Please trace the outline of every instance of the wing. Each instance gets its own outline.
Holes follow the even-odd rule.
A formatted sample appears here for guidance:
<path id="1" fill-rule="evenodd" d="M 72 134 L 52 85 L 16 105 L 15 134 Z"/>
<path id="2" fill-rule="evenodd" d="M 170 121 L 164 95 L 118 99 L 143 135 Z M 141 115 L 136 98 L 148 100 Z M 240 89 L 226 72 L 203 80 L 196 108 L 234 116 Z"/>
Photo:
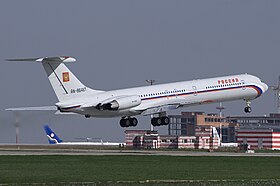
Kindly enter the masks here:
<path id="1" fill-rule="evenodd" d="M 141 112 L 141 115 L 145 115 L 143 116 L 149 115 L 156 114 L 160 113 L 177 109 L 181 107 L 190 106 L 196 105 L 200 103 L 195 102 L 191 102 L 187 101 L 187 103 L 185 100 L 181 100 L 176 103 L 163 103 L 159 105 L 147 105 L 135 111 Z"/>
<path id="2" fill-rule="evenodd" d="M 4 109 L 7 111 L 56 111 L 55 114 L 58 115 L 77 115 L 76 113 L 70 112 L 60 112 L 57 108 L 56 106 L 44 106 L 40 107 L 26 107 L 12 108 Z"/>
<path id="3" fill-rule="evenodd" d="M 44 106 L 40 107 L 26 107 L 12 108 L 4 109 L 7 111 L 57 111 L 57 107 L 55 106 Z"/>
<path id="4" fill-rule="evenodd" d="M 156 114 L 172 110 L 178 109 L 178 108 L 182 106 L 178 104 L 177 105 L 175 104 L 173 105 L 165 105 L 151 108 L 145 109 L 147 110 L 142 111 L 141 115 L 145 116 L 148 115 Z"/>

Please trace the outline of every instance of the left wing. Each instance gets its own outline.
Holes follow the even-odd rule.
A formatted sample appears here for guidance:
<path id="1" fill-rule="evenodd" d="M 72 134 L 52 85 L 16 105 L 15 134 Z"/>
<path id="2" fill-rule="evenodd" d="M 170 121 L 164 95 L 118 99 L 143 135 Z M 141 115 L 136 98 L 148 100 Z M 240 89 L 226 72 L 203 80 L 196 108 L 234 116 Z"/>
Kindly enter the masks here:
<path id="1" fill-rule="evenodd" d="M 55 114 L 58 115 L 76 115 L 76 113 L 70 112 L 62 112 L 57 109 L 57 106 L 43 106 L 39 107 L 26 107 L 12 108 L 4 109 L 7 111 L 56 111 Z"/>
<path id="2" fill-rule="evenodd" d="M 26 107 L 12 108 L 4 109 L 7 111 L 56 111 L 58 110 L 56 106 L 44 106 L 40 107 Z"/>

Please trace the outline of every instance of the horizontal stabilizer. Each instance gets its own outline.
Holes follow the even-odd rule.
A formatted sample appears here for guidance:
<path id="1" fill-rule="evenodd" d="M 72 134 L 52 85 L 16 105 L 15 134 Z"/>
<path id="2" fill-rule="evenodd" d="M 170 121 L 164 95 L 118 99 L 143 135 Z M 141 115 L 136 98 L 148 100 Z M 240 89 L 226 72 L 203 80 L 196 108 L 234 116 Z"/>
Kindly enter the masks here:
<path id="1" fill-rule="evenodd" d="M 21 62 L 30 61 L 34 63 L 41 63 L 44 68 L 45 71 L 54 91 L 59 101 L 61 102 L 82 97 L 86 95 L 99 93 L 104 91 L 95 90 L 87 87 L 67 68 L 66 63 L 71 63 L 76 61 L 76 59 L 72 57 L 66 56 L 58 56 L 56 57 L 31 58 L 6 59 L 8 60 L 6 61 L 14 61 Z"/>
<path id="2" fill-rule="evenodd" d="M 26 107 L 12 108 L 4 109 L 7 111 L 57 111 L 57 107 L 55 106 L 44 106 L 40 107 Z"/>
<path id="3" fill-rule="evenodd" d="M 27 58 L 11 59 L 6 59 L 6 61 L 29 61 L 42 62 L 46 62 L 63 63 L 69 63 L 77 61 L 75 60 L 77 59 L 67 56 L 61 56 L 57 57 L 51 57 L 35 58 Z"/>

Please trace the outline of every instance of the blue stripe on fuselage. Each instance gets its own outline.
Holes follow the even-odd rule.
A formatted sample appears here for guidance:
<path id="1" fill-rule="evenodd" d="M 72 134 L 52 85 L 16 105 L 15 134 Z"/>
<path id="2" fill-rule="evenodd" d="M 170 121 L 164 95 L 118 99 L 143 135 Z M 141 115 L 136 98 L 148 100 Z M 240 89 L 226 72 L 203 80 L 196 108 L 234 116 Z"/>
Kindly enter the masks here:
<path id="1" fill-rule="evenodd" d="M 259 97 L 263 92 L 261 88 L 255 85 L 245 85 L 247 86 L 242 86 L 228 87 L 216 89 L 207 90 L 203 90 L 195 92 L 196 91 L 184 93 L 178 94 L 173 94 L 161 96 L 150 97 L 148 98 L 143 98 L 141 99 L 142 101 L 156 99 L 164 98 L 168 97 L 181 96 L 195 94 L 205 93 L 212 92 L 227 90 L 237 89 L 242 88 L 252 88 L 256 90 L 258 94 L 257 97 Z"/>

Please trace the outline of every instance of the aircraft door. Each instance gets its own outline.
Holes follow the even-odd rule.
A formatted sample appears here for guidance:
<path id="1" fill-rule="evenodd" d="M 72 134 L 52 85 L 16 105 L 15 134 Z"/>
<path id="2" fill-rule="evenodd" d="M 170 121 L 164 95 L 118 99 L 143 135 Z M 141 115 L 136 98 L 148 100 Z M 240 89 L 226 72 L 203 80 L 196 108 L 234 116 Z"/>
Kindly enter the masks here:
<path id="1" fill-rule="evenodd" d="M 175 98 L 178 98 L 178 90 L 176 89 L 174 89 Z"/>
<path id="2" fill-rule="evenodd" d="M 192 86 L 193 92 L 194 92 L 194 96 L 197 96 L 197 87 L 196 86 Z"/>
<path id="3" fill-rule="evenodd" d="M 241 80 L 242 88 L 244 91 L 246 89 L 245 82 L 244 80 Z"/>

